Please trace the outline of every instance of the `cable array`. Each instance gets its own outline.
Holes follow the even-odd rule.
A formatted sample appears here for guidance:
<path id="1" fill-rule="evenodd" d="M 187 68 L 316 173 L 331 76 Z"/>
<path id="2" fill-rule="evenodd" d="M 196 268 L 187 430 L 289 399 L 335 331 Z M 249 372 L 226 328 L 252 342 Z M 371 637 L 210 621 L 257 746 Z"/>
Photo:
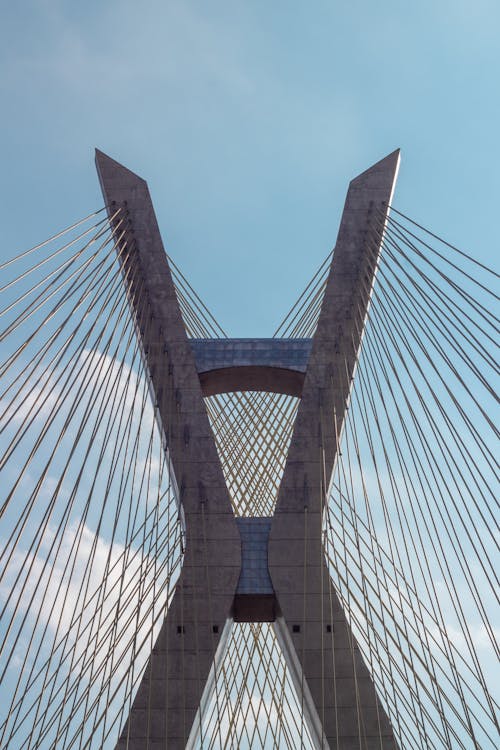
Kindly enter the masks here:
<path id="1" fill-rule="evenodd" d="M 0 748 L 114 748 L 167 610 L 182 563 L 182 536 L 175 482 L 162 429 L 155 419 L 149 384 L 117 257 L 128 248 L 127 219 L 117 207 L 109 223 L 100 210 L 1 266 L 0 338 L 4 353 L 0 369 L 0 416 L 2 487 L 0 530 L 0 697 Z M 340 450 L 325 501 L 323 545 L 332 581 L 402 749 L 439 748 L 494 750 L 498 743 L 498 700 L 493 691 L 498 655 L 498 594 L 497 407 L 498 275 L 393 208 L 387 219 L 380 213 L 383 242 L 345 423 L 338 427 Z M 200 721 L 198 748 L 313 748 L 302 714 L 301 697 L 294 686 L 272 624 L 233 624 L 225 653 L 217 666 L 213 690 Z M 249 392 L 210 396 L 205 401 L 236 516 L 272 516 L 291 438 L 298 400 L 287 395 Z M 274 335 L 309 339 L 315 332 L 331 261 L 329 254 Z M 169 260 L 188 336 L 198 339 L 227 336 L 174 262 Z M 342 366 L 332 376 L 332 387 L 346 375 Z M 336 425 L 336 414 L 322 416 Z"/>
<path id="2" fill-rule="evenodd" d="M 0 676 L 1 690 L 0 747 L 10 749 L 113 747 L 164 617 L 182 561 L 176 496 L 170 478 L 168 459 L 150 400 L 149 387 L 116 256 L 125 232 L 125 222 L 117 209 L 113 232 L 102 209 L 40 245 L 4 264 L 0 316 L 3 359 L 0 368 L 0 416 L 2 488 L 0 539 Z"/>
<path id="3" fill-rule="evenodd" d="M 403 748 L 493 748 L 498 744 L 497 704 L 493 692 L 498 651 L 498 624 L 493 619 L 498 606 L 498 479 L 495 449 L 497 440 L 498 316 L 498 275 L 393 209 L 388 220 L 360 356 L 330 494 L 325 532 L 325 548 L 335 586 Z"/>

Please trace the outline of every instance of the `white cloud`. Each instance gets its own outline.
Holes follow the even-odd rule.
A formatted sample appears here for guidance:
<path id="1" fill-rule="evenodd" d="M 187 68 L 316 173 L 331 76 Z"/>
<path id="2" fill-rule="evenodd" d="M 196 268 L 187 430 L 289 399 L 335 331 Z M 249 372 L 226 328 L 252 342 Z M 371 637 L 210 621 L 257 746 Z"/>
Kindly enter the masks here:
<path id="1" fill-rule="evenodd" d="M 127 549 L 117 542 L 110 544 L 84 524 L 73 523 L 66 531 L 61 541 L 56 529 L 49 525 L 37 555 L 21 549 L 15 552 L 0 587 L 0 601 L 5 604 L 10 599 L 8 610 L 12 616 L 15 612 L 14 633 L 22 615 L 29 614 L 28 627 L 34 634 L 27 670 L 36 661 L 35 673 L 44 663 L 52 647 L 58 645 L 54 653 L 54 659 L 47 672 L 48 684 L 62 686 L 67 678 L 79 696 L 90 690 L 94 696 L 97 691 L 104 688 L 113 669 L 112 684 L 115 688 L 127 672 L 132 659 L 134 636 L 139 649 L 134 660 L 134 678 L 141 674 L 161 626 L 168 591 L 172 589 L 176 577 L 161 591 L 178 557 L 178 550 L 170 549 L 170 562 L 153 585 L 155 569 L 161 562 L 134 548 Z M 27 636 L 23 634 L 12 660 L 7 677 L 7 685 L 14 680 L 24 657 Z M 44 702 L 48 694 L 37 695 L 41 683 L 35 682 L 31 690 L 27 689 L 24 696 L 27 706 L 32 700 Z M 56 699 L 53 707 L 43 709 L 49 717 L 54 710 L 65 712 Z M 61 544 L 56 555 L 50 545 L 60 540 Z M 42 632 L 47 629 L 44 642 L 40 643 Z M 63 653 L 70 656 L 59 665 Z M 144 639 L 145 645 L 139 648 Z"/>

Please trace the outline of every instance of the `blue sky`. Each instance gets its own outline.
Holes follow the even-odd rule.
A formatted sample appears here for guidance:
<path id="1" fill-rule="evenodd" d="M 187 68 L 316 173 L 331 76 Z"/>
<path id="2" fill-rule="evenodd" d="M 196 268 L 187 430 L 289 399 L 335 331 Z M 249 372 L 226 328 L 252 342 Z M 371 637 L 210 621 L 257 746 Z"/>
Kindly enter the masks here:
<path id="1" fill-rule="evenodd" d="M 3 4 L 0 35 L 1 157 L 2 166 L 1 209 L 4 257 L 23 249 L 102 204 L 93 164 L 93 148 L 97 146 L 148 179 L 166 246 L 230 335 L 269 335 L 334 243 L 348 180 L 399 145 L 403 160 L 394 205 L 491 265 L 497 253 L 496 216 L 500 194 L 498 179 L 500 116 L 498 90 L 500 5 L 494 0 L 454 0 L 318 2 L 189 2 L 116 0 L 80 3 L 57 0 L 25 0 Z"/>
<path id="2" fill-rule="evenodd" d="M 103 205 L 93 161 L 96 146 L 148 180 L 166 247 L 230 336 L 270 336 L 334 243 L 349 180 L 399 146 L 403 152 L 394 205 L 488 265 L 498 265 L 499 145 L 500 5 L 497 0 L 395 0 L 299 3 L 295 0 L 210 2 L 158 0 L 89 0 L 84 3 L 55 0 L 3 2 L 0 27 L 0 157 L 3 168 L 0 202 L 3 259 L 23 250 Z"/>

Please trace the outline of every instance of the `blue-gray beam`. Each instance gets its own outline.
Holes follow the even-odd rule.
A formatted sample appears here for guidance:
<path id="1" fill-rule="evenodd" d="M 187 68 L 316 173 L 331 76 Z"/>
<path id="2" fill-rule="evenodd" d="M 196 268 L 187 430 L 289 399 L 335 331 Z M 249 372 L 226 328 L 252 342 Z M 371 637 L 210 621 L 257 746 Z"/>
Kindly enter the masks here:
<path id="1" fill-rule="evenodd" d="M 313 339 L 280 339 L 276 338 L 262 339 L 223 338 L 219 339 L 190 339 L 204 396 L 233 391 L 261 391 L 276 392 L 300 397 Z"/>

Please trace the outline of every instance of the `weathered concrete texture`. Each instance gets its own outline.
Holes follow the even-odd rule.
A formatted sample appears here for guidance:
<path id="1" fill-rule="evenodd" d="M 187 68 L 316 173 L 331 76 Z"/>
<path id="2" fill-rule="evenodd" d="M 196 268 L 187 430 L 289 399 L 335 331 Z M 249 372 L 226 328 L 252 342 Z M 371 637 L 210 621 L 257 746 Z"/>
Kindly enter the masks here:
<path id="1" fill-rule="evenodd" d="M 191 339 L 190 343 L 193 350 L 203 392 L 205 396 L 232 391 L 269 391 L 300 397 L 312 345 L 312 339 Z"/>
<path id="2" fill-rule="evenodd" d="M 146 741 L 162 741 L 171 750 L 185 747 L 211 668 L 219 639 L 231 610 L 241 567 L 241 545 L 224 478 L 205 407 L 192 349 L 188 341 L 147 185 L 143 180 L 102 153 L 96 152 L 96 163 L 109 216 L 119 207 L 123 209 L 115 224 L 117 236 L 125 229 L 124 242 L 118 247 L 124 280 L 150 376 L 153 399 L 183 504 L 186 524 L 186 548 L 180 580 L 118 747 L 146 747 Z"/>
<path id="3" fill-rule="evenodd" d="M 379 209 L 385 214 L 391 198 L 399 161 L 399 152 L 394 152 L 351 182 L 347 196 L 324 298 L 310 357 L 269 540 L 269 568 L 279 607 L 313 700 L 317 718 L 324 731 L 323 741 L 333 748 L 375 748 L 387 750 L 396 746 L 389 721 L 376 696 L 372 681 L 349 629 L 330 579 L 321 544 L 323 508 L 337 454 L 337 442 L 342 430 L 375 273 L 382 232 Z"/>

